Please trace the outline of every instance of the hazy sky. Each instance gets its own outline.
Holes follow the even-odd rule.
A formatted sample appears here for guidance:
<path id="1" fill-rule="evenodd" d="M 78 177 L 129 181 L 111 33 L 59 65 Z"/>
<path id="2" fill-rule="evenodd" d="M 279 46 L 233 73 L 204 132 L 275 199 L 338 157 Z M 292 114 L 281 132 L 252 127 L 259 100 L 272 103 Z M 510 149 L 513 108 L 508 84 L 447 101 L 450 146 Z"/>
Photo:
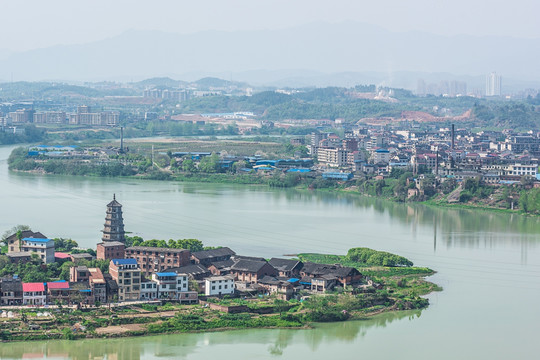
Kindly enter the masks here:
<path id="1" fill-rule="evenodd" d="M 380 0 L 376 1 L 344 0 L 168 0 L 0 0 L 0 12 L 2 16 L 0 23 L 0 49 L 16 51 L 61 44 L 83 43 L 116 35 L 130 29 L 151 29 L 183 33 L 189 33 L 207 30 L 223 30 L 227 31 L 284 28 L 316 21 L 337 22 L 351 20 L 378 25 L 393 31 L 404 31 L 417 30 L 446 35 L 468 34 L 483 35 L 502 35 L 540 38 L 540 26 L 538 20 L 540 12 L 540 0 Z"/>

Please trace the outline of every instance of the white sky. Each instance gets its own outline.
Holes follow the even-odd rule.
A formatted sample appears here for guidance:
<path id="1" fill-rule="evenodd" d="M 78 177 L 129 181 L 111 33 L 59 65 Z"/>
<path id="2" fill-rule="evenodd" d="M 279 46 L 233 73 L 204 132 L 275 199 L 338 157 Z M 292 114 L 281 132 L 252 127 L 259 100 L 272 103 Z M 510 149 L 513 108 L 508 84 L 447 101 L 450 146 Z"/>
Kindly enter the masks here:
<path id="1" fill-rule="evenodd" d="M 406 31 L 417 30 L 446 35 L 470 34 L 479 35 L 502 35 L 540 38 L 540 0 L 354 0 L 145 0 L 0 0 L 0 50 L 17 51 L 54 45 L 83 43 L 117 35 L 129 29 L 150 29 L 181 33 L 190 33 L 207 30 L 224 30 L 228 31 L 285 28 L 317 21 L 336 22 L 351 20 L 378 25 L 392 31 Z"/>

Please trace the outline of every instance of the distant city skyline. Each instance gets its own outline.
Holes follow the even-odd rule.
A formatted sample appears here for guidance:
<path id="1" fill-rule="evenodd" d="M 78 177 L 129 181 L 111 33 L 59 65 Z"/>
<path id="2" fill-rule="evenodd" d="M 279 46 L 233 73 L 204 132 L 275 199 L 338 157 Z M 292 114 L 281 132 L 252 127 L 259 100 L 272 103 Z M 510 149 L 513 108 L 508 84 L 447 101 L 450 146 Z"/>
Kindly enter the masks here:
<path id="1" fill-rule="evenodd" d="M 486 76 L 486 90 L 485 95 L 488 96 L 501 96 L 502 92 L 501 87 L 502 89 L 502 84 L 501 75 L 497 74 L 496 72 L 492 72 Z"/>

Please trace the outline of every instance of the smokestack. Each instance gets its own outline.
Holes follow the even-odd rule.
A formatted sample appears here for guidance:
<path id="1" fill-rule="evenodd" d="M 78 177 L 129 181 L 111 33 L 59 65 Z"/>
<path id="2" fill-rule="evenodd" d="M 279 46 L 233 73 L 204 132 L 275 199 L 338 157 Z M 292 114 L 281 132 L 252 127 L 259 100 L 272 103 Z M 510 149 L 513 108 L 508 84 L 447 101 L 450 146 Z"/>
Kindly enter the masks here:
<path id="1" fill-rule="evenodd" d="M 455 126 L 453 123 L 451 126 L 451 149 L 453 152 L 455 145 Z"/>
<path id="2" fill-rule="evenodd" d="M 121 141 L 120 152 L 122 153 L 124 152 L 123 147 L 123 127 L 121 127 Z"/>

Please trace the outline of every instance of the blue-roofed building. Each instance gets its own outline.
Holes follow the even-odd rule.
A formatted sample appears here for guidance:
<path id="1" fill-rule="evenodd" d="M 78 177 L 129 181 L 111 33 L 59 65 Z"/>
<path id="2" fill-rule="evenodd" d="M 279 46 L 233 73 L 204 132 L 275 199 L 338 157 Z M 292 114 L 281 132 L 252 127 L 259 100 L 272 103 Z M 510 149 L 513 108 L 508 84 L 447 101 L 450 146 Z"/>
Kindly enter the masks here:
<path id="1" fill-rule="evenodd" d="M 279 162 L 279 160 L 259 160 L 254 164 L 257 166 L 266 166 L 277 167 Z"/>
<path id="2" fill-rule="evenodd" d="M 372 158 L 374 163 L 389 163 L 390 159 L 390 154 L 389 150 L 385 149 L 376 149 L 372 154 Z"/>
<path id="3" fill-rule="evenodd" d="M 353 177 L 353 173 L 349 172 L 326 172 L 322 174 L 323 179 L 332 180 L 338 180 L 347 181 L 352 179 Z"/>
<path id="4" fill-rule="evenodd" d="M 36 253 L 45 264 L 47 264 L 55 262 L 55 255 L 54 257 L 55 249 L 55 245 L 54 240 L 45 238 L 22 238 L 20 245 L 20 252 L 32 253 Z"/>
<path id="5" fill-rule="evenodd" d="M 292 168 L 287 170 L 287 173 L 308 173 L 312 171 L 312 170 L 305 168 L 297 169 L 299 168 Z"/>
<path id="6" fill-rule="evenodd" d="M 141 285 L 141 270 L 135 259 L 129 258 L 127 259 L 112 259 L 109 264 L 109 272 L 112 278 L 118 284 L 118 301 L 135 301 L 140 299 Z"/>
<path id="7" fill-rule="evenodd" d="M 136 259 L 132 259 L 131 258 L 127 259 L 112 259 L 113 264 L 122 266 L 125 265 L 133 265 L 137 266 L 137 262 Z"/>

